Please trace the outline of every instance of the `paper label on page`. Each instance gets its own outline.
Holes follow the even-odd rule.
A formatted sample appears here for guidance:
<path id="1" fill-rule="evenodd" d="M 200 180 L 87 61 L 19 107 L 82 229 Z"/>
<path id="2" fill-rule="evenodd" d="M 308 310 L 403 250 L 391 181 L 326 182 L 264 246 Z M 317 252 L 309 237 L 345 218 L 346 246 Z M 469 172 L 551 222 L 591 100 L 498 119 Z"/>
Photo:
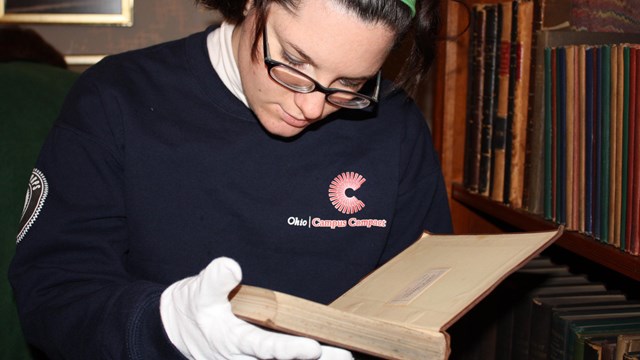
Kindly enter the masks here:
<path id="1" fill-rule="evenodd" d="M 404 305 L 408 304 L 421 294 L 423 291 L 439 279 L 451 269 L 449 268 L 439 268 L 435 269 L 431 269 L 412 282 L 387 303 L 391 305 Z"/>

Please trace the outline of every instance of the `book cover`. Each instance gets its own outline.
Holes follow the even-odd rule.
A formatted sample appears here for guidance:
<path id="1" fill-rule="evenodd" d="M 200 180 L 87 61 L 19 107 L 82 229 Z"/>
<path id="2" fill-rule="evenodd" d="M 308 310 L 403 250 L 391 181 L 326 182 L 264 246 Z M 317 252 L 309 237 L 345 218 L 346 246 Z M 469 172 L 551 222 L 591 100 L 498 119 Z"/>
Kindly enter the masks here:
<path id="1" fill-rule="evenodd" d="M 528 262 L 557 239 L 562 232 L 561 228 L 550 232 L 489 235 L 431 235 L 426 233 L 411 246 L 369 275 L 328 306 L 270 290 L 241 285 L 230 296 L 233 312 L 242 319 L 276 330 L 314 338 L 324 343 L 375 356 L 392 359 L 447 359 L 451 350 L 447 329 L 493 290 L 509 275 Z"/>

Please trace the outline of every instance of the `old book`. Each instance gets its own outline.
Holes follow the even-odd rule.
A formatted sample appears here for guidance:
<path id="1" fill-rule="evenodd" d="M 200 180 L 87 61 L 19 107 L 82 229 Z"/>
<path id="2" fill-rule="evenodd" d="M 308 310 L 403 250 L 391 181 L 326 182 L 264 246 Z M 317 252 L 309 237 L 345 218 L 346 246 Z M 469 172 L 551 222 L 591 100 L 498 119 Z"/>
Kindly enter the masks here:
<path id="1" fill-rule="evenodd" d="M 575 157 L 576 147 L 575 136 L 577 133 L 575 117 L 576 117 L 574 104 L 577 98 L 576 93 L 577 89 L 575 85 L 576 53 L 576 45 L 568 45 L 564 47 L 565 61 L 564 68 L 565 90 L 564 103 L 565 123 L 564 142 L 565 154 L 564 158 L 565 164 L 565 179 L 562 185 L 564 190 L 565 198 L 565 217 L 566 225 L 568 230 L 577 230 L 574 214 L 577 209 L 574 205 L 574 196 L 576 192 L 576 182 L 577 178 L 575 172 Z"/>
<path id="2" fill-rule="evenodd" d="M 640 334 L 637 333 L 633 334 L 621 334 L 617 336 L 616 345 L 615 360 L 622 360 L 624 354 L 629 352 L 640 351 Z"/>
<path id="3" fill-rule="evenodd" d="M 616 343 L 616 336 L 603 336 L 601 337 L 592 337 L 585 339 L 584 351 L 583 360 L 614 360 Z"/>
<path id="4" fill-rule="evenodd" d="M 633 175 L 631 212 L 633 217 L 629 220 L 633 225 L 631 229 L 630 242 L 628 246 L 630 253 L 634 255 L 640 254 L 640 228 L 637 216 L 640 215 L 640 166 L 635 166 Z M 640 49 L 634 47 L 633 51 L 635 55 L 635 75 L 632 80 L 635 82 L 635 100 L 630 100 L 635 102 L 634 107 L 635 113 L 633 121 L 635 129 L 634 134 L 636 140 L 633 144 L 633 150 L 634 162 L 636 165 L 640 157 L 640 133 L 640 91 L 638 91 L 638 86 L 640 83 Z"/>
<path id="5" fill-rule="evenodd" d="M 471 18 L 471 29 L 472 29 L 470 41 L 468 86 L 469 90 L 467 109 L 466 133 L 464 158 L 464 184 L 465 188 L 472 192 L 477 193 L 479 188 L 481 144 L 482 104 L 483 94 L 484 64 L 484 56 L 486 17 L 484 6 L 479 5 L 472 7 Z"/>
<path id="6" fill-rule="evenodd" d="M 535 300 L 533 316 L 536 320 L 532 325 L 531 333 L 530 352 L 530 360 L 546 359 L 549 357 L 551 324 L 554 315 L 563 314 L 579 311 L 592 311 L 597 310 L 601 311 L 615 309 L 640 309 L 640 304 L 636 302 L 625 300 L 624 295 L 618 292 L 601 292 L 603 293 L 582 294 L 578 294 L 563 296 L 545 296 L 539 297 Z"/>
<path id="7" fill-rule="evenodd" d="M 524 0 L 519 2 L 517 10 L 518 17 L 517 22 L 517 38 L 516 45 L 511 44 L 519 52 L 515 75 L 515 84 L 513 102 L 513 117 L 511 133 L 511 144 L 510 181 L 509 204 L 515 208 L 521 208 L 523 199 L 525 168 L 526 142 L 527 129 L 529 108 L 528 109 L 532 42 L 533 10 L 533 1 L 528 0 Z"/>
<path id="8" fill-rule="evenodd" d="M 500 37 L 498 55 L 497 101 L 494 121 L 493 134 L 492 181 L 491 198 L 496 201 L 505 202 L 504 192 L 506 176 L 505 168 L 507 136 L 507 125 L 509 105 L 509 97 L 511 45 L 512 3 L 513 2 L 504 2 L 499 4 L 500 17 Z"/>
<path id="9" fill-rule="evenodd" d="M 630 81 L 629 77 L 630 71 L 630 48 L 627 44 L 621 47 L 622 59 L 622 68 L 620 81 L 623 83 L 623 95 L 620 104 L 621 120 L 622 124 L 619 135 L 622 141 L 621 150 L 622 163 L 621 168 L 620 192 L 619 205 L 620 209 L 619 218 L 619 242 L 618 247 L 622 250 L 626 249 L 627 236 L 626 231 L 628 199 L 629 195 L 628 191 L 628 181 L 629 175 L 628 171 L 629 165 L 628 161 L 629 157 L 629 117 Z"/>
<path id="10" fill-rule="evenodd" d="M 630 252 L 631 243 L 634 236 L 635 224 L 633 214 L 637 211 L 634 207 L 634 201 L 636 194 L 635 190 L 636 172 L 635 164 L 636 130 L 636 103 L 637 81 L 636 74 L 637 70 L 636 57 L 636 49 L 630 47 L 629 64 L 629 99 L 628 122 L 628 131 L 627 172 L 627 196 L 625 200 L 627 207 L 625 226 L 625 233 L 629 241 L 626 241 L 623 250 Z"/>
<path id="11" fill-rule="evenodd" d="M 614 312 L 609 310 L 604 312 L 592 311 L 594 312 L 580 314 L 576 313 L 560 314 L 554 314 L 550 342 L 550 359 L 554 360 L 571 359 L 578 345 L 575 340 L 582 341 L 586 335 L 599 336 L 604 334 L 637 332 L 640 328 L 640 312 L 636 311 L 618 311 Z M 581 340 L 577 336 L 582 336 Z"/>
<path id="12" fill-rule="evenodd" d="M 531 336 L 529 353 L 532 360 L 547 359 L 549 355 L 549 345 L 552 316 L 553 312 L 592 308 L 597 306 L 613 308 L 620 307 L 625 307 L 635 303 L 630 303 L 622 293 L 607 291 L 607 292 L 588 294 L 576 294 L 556 296 L 538 296 L 533 299 L 533 307 L 531 317 L 536 320 L 531 324 Z M 638 302 L 634 304 L 638 307 Z"/>
<path id="13" fill-rule="evenodd" d="M 491 184 L 491 173 L 492 153 L 493 145 L 492 141 L 496 101 L 497 58 L 497 53 L 499 41 L 499 8 L 498 4 L 484 4 L 484 9 L 486 20 L 484 58 L 484 68 L 481 133 L 481 144 L 480 167 L 479 182 L 478 189 L 479 193 L 485 196 L 490 196 Z"/>
<path id="14" fill-rule="evenodd" d="M 424 235 L 411 246 L 375 271 L 328 306 L 271 290 L 242 285 L 231 295 L 232 308 L 236 315 L 248 321 L 283 332 L 311 337 L 322 342 L 370 355 L 393 359 L 447 359 L 450 352 L 450 340 L 446 330 L 494 289 L 504 279 L 538 254 L 560 236 L 562 228 L 549 232 L 489 235 Z"/>

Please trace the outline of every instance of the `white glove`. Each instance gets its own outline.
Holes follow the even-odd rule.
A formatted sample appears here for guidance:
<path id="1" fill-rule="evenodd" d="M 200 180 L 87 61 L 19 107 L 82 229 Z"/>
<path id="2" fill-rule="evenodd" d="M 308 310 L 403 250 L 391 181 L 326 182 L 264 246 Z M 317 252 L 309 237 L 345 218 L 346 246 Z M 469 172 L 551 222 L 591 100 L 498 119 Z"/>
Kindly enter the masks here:
<path id="1" fill-rule="evenodd" d="M 273 359 L 283 360 L 296 359 L 353 360 L 351 353 L 342 349 L 322 346 L 317 342 L 311 339 L 272 332 L 263 330 L 236 317 L 232 312 L 228 297 L 229 293 L 240 283 L 242 276 L 240 266 L 233 259 L 221 257 L 214 260 L 198 275 L 181 280 L 168 287 L 161 295 L 160 306 L 161 317 L 166 332 L 170 340 L 183 355 L 190 359 Z"/>

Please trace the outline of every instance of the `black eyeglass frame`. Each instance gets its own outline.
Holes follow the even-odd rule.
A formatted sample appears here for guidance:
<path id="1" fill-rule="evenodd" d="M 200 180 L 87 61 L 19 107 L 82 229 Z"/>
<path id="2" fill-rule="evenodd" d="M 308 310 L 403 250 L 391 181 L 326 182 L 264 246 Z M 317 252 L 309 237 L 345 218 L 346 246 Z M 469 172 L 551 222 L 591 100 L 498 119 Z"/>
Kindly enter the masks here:
<path id="1" fill-rule="evenodd" d="M 381 80 L 381 70 L 379 70 L 376 76 L 376 83 L 374 93 L 370 96 L 357 92 L 341 89 L 326 87 L 321 84 L 317 81 L 306 74 L 284 63 L 278 61 L 271 58 L 268 43 L 266 25 L 263 30 L 263 50 L 264 62 L 267 67 L 267 71 L 271 79 L 290 90 L 299 93 L 307 94 L 317 91 L 325 94 L 325 101 L 326 101 L 336 106 L 352 109 L 363 109 L 378 103 L 378 98 Z M 310 81 L 315 86 L 309 91 L 302 91 L 299 89 L 294 88 L 290 85 L 283 82 L 271 74 L 274 67 L 284 67 L 288 70 Z M 331 101 L 329 96 L 336 93 L 343 93 L 359 97 L 368 101 L 369 102 L 361 106 L 348 106 Z"/>

